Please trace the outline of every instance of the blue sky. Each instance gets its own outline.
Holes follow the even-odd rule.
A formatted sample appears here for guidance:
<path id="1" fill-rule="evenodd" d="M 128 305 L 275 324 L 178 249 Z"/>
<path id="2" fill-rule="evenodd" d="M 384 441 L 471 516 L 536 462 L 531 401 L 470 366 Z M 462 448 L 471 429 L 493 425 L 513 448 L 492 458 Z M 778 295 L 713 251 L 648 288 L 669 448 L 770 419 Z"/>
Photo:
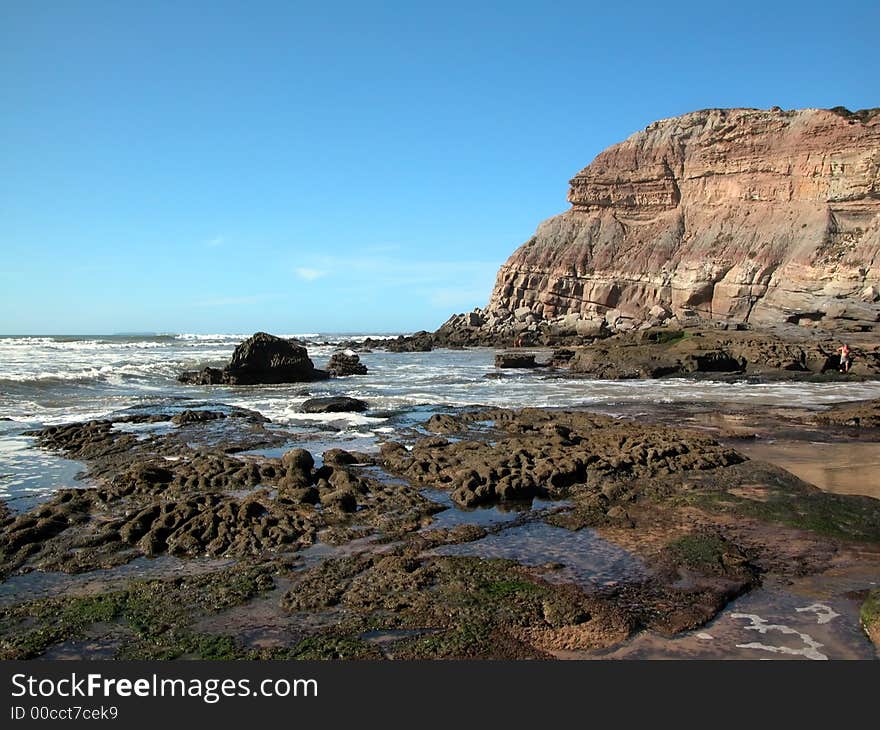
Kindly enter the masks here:
<path id="1" fill-rule="evenodd" d="M 710 106 L 867 108 L 880 105 L 880 64 L 877 50 L 880 4 L 874 2 L 788 3 L 406 2 L 42 2 L 0 0 L 0 333 L 218 332 L 401 331 L 436 328 L 451 313 L 485 305 L 498 267 L 544 218 L 566 209 L 567 180 L 604 148 L 658 119 Z"/>

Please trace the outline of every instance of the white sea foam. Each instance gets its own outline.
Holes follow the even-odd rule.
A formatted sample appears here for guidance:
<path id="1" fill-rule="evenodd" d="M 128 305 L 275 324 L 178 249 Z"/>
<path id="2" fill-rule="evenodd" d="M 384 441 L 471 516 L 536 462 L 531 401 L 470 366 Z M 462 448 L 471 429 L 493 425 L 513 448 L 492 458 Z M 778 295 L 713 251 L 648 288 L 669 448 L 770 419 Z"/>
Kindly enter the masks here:
<path id="1" fill-rule="evenodd" d="M 250 335 L 242 334 L 207 334 L 185 333 L 175 335 L 175 339 L 186 341 L 208 342 L 217 341 L 234 341 L 239 342 L 247 338 Z"/>
<path id="2" fill-rule="evenodd" d="M 388 419 L 373 417 L 358 413 L 303 413 L 289 407 L 264 407 L 259 411 L 274 422 L 287 425 L 299 423 L 310 424 L 332 425 L 338 428 L 348 428 L 383 424 Z"/>
<path id="3" fill-rule="evenodd" d="M 436 410 L 471 405 L 502 406 L 600 407 L 607 412 L 632 412 L 633 407 L 643 403 L 650 411 L 659 403 L 712 402 L 817 407 L 844 400 L 880 397 L 880 383 L 730 383 L 679 379 L 640 381 L 595 381 L 542 377 L 540 373 L 504 371 L 499 379 L 484 376 L 497 373 L 492 349 L 415 353 L 358 353 L 369 374 L 318 382 L 256 387 L 184 386 L 176 381 L 180 371 L 223 365 L 247 334 L 183 334 L 178 335 L 93 337 L 0 337 L 0 416 L 15 419 L 0 423 L 0 442 L 21 429 L 98 418 L 129 407 L 192 400 L 240 406 L 260 412 L 285 429 L 325 432 L 332 438 L 366 444 L 393 433 L 402 422 L 393 415 L 415 411 L 413 417 Z M 371 411 L 359 414 L 300 414 L 301 403 L 310 396 L 352 396 L 367 401 Z M 339 346 L 321 344 L 396 337 L 392 335 L 285 334 L 305 341 L 311 358 L 319 368 Z M 7 455 L 0 447 L 0 473 L 5 473 Z M 392 418 L 375 416 L 387 410 Z M 16 470 L 25 467 L 20 459 Z"/>

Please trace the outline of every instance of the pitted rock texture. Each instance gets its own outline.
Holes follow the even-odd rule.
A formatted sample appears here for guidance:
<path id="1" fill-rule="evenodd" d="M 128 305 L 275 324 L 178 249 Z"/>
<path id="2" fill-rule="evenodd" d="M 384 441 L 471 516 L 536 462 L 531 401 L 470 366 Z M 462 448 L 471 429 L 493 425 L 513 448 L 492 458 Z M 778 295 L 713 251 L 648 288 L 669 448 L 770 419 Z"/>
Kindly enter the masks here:
<path id="1" fill-rule="evenodd" d="M 648 321 L 652 307 L 661 307 L 680 319 L 691 317 L 768 325 L 786 322 L 812 326 L 866 330 L 878 327 L 880 310 L 880 109 L 851 113 L 843 109 L 772 110 L 743 109 L 709 109 L 659 121 L 605 151 L 570 181 L 570 210 L 549 219 L 500 268 L 487 314 L 502 318 L 525 308 L 544 320 L 572 314 L 594 323 L 612 310 L 615 320 Z"/>
<path id="2" fill-rule="evenodd" d="M 442 508 L 413 489 L 382 481 L 354 468 L 370 464 L 370 455 L 338 449 L 326 450 L 324 463 L 317 469 L 311 452 L 299 447 L 287 451 L 280 458 L 252 455 L 237 456 L 204 442 L 204 436 L 214 428 L 212 421 L 224 421 L 227 436 L 243 432 L 232 447 L 236 452 L 267 443 L 263 420 L 243 409 L 228 408 L 224 418 L 192 418 L 192 414 L 218 412 L 183 410 L 177 426 L 142 439 L 118 427 L 133 423 L 173 423 L 172 414 L 137 414 L 50 427 L 30 433 L 39 445 L 85 462 L 88 487 L 59 489 L 52 499 L 23 514 L 0 510 L 0 582 L 12 573 L 38 570 L 75 573 L 123 565 L 138 557 L 166 554 L 182 558 L 209 557 L 240 559 L 294 552 L 315 542 L 321 530 L 323 540 L 348 540 L 365 529 L 378 529 L 388 534 L 415 529 Z"/>
<path id="3" fill-rule="evenodd" d="M 440 436 L 421 438 L 409 449 L 397 442 L 386 442 L 381 449 L 382 462 L 388 471 L 420 485 L 430 485 L 449 490 L 453 501 L 466 508 L 485 503 L 547 496 L 556 499 L 569 497 L 569 487 L 579 484 L 598 489 L 609 477 L 648 478 L 689 470 L 713 469 L 741 462 L 745 459 L 735 451 L 699 434 L 642 425 L 588 413 L 527 408 L 520 411 L 497 409 L 479 411 L 456 418 L 440 413 L 425 423 L 428 430 L 450 434 L 476 421 L 492 421 L 498 432 L 496 441 L 461 439 L 452 441 Z"/>

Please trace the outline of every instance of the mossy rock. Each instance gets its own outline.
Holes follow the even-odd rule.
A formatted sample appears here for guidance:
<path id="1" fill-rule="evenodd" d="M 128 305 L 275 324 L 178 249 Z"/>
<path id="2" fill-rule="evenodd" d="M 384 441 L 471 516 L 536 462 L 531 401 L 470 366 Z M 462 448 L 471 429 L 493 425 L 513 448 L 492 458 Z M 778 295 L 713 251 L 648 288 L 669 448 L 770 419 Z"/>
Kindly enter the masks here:
<path id="1" fill-rule="evenodd" d="M 729 493 L 703 493 L 695 496 L 689 500 L 709 510 L 731 513 L 739 517 L 749 517 L 772 523 L 809 531 L 838 539 L 880 543 L 880 500 L 852 495 L 840 495 L 822 492 L 817 489 L 815 493 L 785 494 L 771 494 L 768 499 L 761 501 L 741 498 Z"/>
<path id="2" fill-rule="evenodd" d="M 131 581 L 122 589 L 88 596 L 39 599 L 0 609 L 0 659 L 29 659 L 41 656 L 50 648 L 61 643 L 84 639 L 92 627 L 105 624 L 118 625 L 132 636 L 118 648 L 117 658 L 142 659 L 169 659 L 181 657 L 208 659 L 254 658 L 252 653 L 240 648 L 235 639 L 221 634 L 205 634 L 191 630 L 198 618 L 244 603 L 273 586 L 273 580 L 265 568 L 233 568 L 186 579 Z"/>
<path id="3" fill-rule="evenodd" d="M 860 621 L 863 628 L 875 645 L 880 649 L 880 589 L 875 588 L 870 591 L 860 610 Z"/>
<path id="4" fill-rule="evenodd" d="M 345 660 L 357 659 L 364 660 L 383 658 L 381 651 L 375 646 L 357 637 L 330 634 L 309 637 L 301 641 L 289 651 L 282 652 L 276 658 L 307 660 L 332 660 L 336 659 Z"/>

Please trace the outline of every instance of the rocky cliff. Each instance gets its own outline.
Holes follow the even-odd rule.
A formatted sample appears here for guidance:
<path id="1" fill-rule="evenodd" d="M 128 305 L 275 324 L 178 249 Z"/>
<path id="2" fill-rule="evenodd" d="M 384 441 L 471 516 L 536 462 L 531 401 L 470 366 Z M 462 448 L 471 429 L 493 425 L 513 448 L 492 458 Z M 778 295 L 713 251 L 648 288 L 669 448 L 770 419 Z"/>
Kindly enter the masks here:
<path id="1" fill-rule="evenodd" d="M 485 316 L 490 322 L 552 320 L 589 328 L 602 319 L 615 330 L 667 316 L 745 322 L 760 326 L 784 323 L 865 331 L 877 327 L 880 320 L 880 109 L 851 113 L 844 109 L 772 110 L 710 109 L 659 121 L 605 151 L 570 181 L 569 210 L 548 220 L 502 266 Z"/>

